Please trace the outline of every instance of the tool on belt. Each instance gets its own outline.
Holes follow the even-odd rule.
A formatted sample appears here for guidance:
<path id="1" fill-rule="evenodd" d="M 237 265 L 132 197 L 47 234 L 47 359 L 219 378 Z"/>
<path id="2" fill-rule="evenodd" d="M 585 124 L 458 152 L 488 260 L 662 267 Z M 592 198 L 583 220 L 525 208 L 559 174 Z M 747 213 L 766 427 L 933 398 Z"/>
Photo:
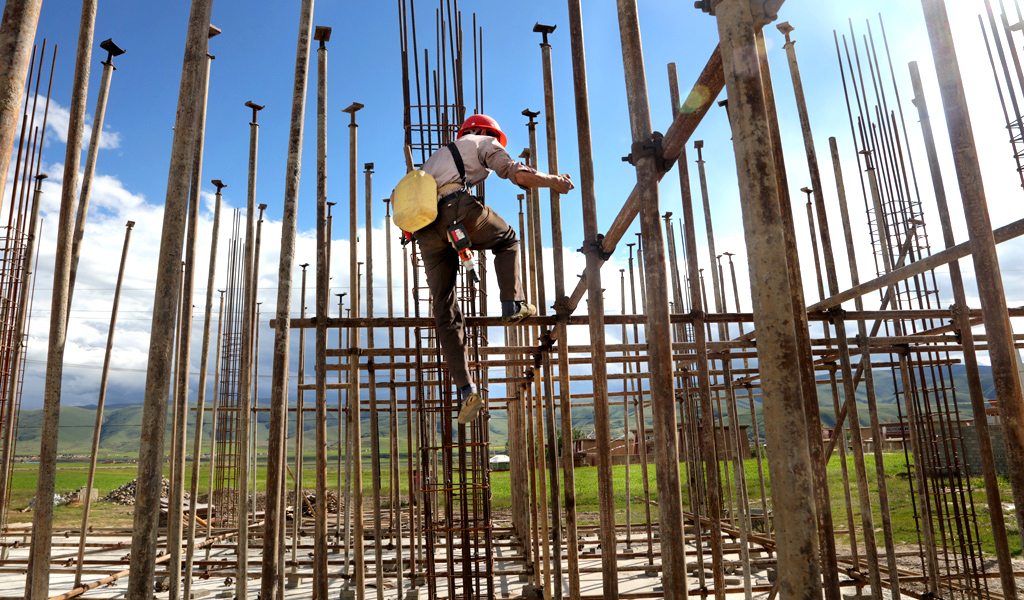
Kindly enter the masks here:
<path id="1" fill-rule="evenodd" d="M 447 229 L 448 238 L 452 246 L 456 251 L 465 268 L 470 285 L 474 285 L 480 281 L 476 267 L 476 263 L 473 253 L 470 249 L 471 243 L 468 233 L 462 223 L 454 221 Z M 465 168 L 461 155 L 453 141 L 446 146 L 451 153 L 460 177 L 463 187 L 438 201 L 443 202 L 453 195 L 458 193 L 467 188 Z"/>
<path id="2" fill-rule="evenodd" d="M 461 223 L 457 222 L 447 228 L 448 237 L 452 246 L 457 252 L 460 259 L 467 272 L 467 277 L 471 285 L 474 285 L 480 281 L 477 271 L 474 255 L 470 248 L 471 244 L 468 234 Z"/>

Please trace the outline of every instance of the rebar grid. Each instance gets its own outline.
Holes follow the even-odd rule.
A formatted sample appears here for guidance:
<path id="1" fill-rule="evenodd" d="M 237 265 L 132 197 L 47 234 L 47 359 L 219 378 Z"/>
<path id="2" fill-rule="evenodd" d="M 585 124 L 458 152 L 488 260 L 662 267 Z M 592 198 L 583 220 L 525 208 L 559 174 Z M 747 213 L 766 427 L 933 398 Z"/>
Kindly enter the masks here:
<path id="1" fill-rule="evenodd" d="M 214 471 L 215 481 L 210 501 L 218 505 L 218 527 L 233 527 L 241 517 L 237 512 L 239 497 L 238 467 L 245 449 L 240 447 L 241 437 L 239 429 L 241 422 L 239 411 L 241 405 L 240 390 L 240 368 L 243 355 L 241 328 L 244 312 L 242 305 L 244 286 L 243 246 L 244 238 L 240 236 L 242 212 L 235 209 L 232 221 L 232 237 L 229 243 L 227 268 L 228 278 L 226 289 L 224 321 L 220 355 L 220 371 L 215 433 L 213 438 L 215 456 Z"/>
<path id="2" fill-rule="evenodd" d="M 841 71 L 852 80 L 857 110 L 849 107 L 876 276 L 887 280 L 856 296 L 856 311 L 804 307 L 799 268 L 770 75 L 753 55 L 714 52 L 707 69 L 720 79 L 728 71 L 735 131 L 758 129 L 758 147 L 739 134 L 736 148 L 759 181 L 743 180 L 744 203 L 760 202 L 766 213 L 744 215 L 783 234 L 791 248 L 779 269 L 751 273 L 793 290 L 778 307 L 756 296 L 752 313 L 743 312 L 731 253 L 714 251 L 709 196 L 697 145 L 711 269 L 699 269 L 685 151 L 691 116 L 676 114 L 662 151 L 680 158 L 685 214 L 678 243 L 670 213 L 661 214 L 650 189 L 665 172 L 638 160 L 638 188 L 619 216 L 628 223 L 643 209 L 644 227 L 634 262 L 630 247 L 628 297 L 625 269 L 620 270 L 621 315 L 572 316 L 580 297 L 563 294 L 564 274 L 557 262 L 553 315 L 544 285 L 539 195 L 530 193 L 520 220 L 526 290 L 543 313 L 521 327 L 503 329 L 505 346 L 490 346 L 500 323 L 488 315 L 486 288 L 459 285 L 475 379 L 487 397 L 490 414 L 507 413 L 514 493 L 508 529 L 496 527 L 491 504 L 489 419 L 455 426 L 457 405 L 429 318 L 429 297 L 415 243 L 403 247 L 404 316 L 393 315 L 390 253 L 387 318 L 374 313 L 371 251 L 366 251 L 367 296 L 361 301 L 361 268 L 352 269 L 352 316 L 334 318 L 319 303 L 315 318 L 292 319 L 289 327 L 339 330 L 338 348 L 318 351 L 317 386 L 299 381 L 299 391 L 318 389 L 317 426 L 323 428 L 329 410 L 339 418 L 337 474 L 340 500 L 333 544 L 325 536 L 327 466 L 318 455 L 317 531 L 312 546 L 299 502 L 309 502 L 297 484 L 290 559 L 279 566 L 292 574 L 312 568 L 319 585 L 340 576 L 360 599 L 372 574 L 380 598 L 385 577 L 426 587 L 431 597 L 495 598 L 496 549 L 512 549 L 515 572 L 526 579 L 526 593 L 562 597 L 562 570 L 568 565 L 569 598 L 581 598 L 579 576 L 599 570 L 573 560 L 600 557 L 605 598 L 618 598 L 617 577 L 641 568 L 663 577 L 664 591 L 641 592 L 632 597 L 724 596 L 728 593 L 837 597 L 841 586 L 856 586 L 877 599 L 887 587 L 895 597 L 1012 598 L 1012 589 L 997 593 L 987 580 L 1007 574 L 986 569 L 963 431 L 952 366 L 967 348 L 963 324 L 980 315 L 964 305 L 943 309 L 931 251 L 898 94 L 897 109 L 889 108 L 873 34 L 856 38 L 851 25 L 852 58 L 844 35 L 846 65 L 836 36 Z M 411 95 L 408 54 L 418 59 L 410 2 L 399 3 L 405 71 L 407 145 L 423 158 L 452 137 L 465 114 L 461 21 L 457 4 L 440 0 L 433 70 L 424 50 L 425 101 Z M 214 446 L 219 528 L 246 517 L 232 513 L 240 492 L 237 472 L 250 454 L 238 427 L 247 419 L 240 396 L 245 282 L 238 212 L 230 250 Z M 614 516 L 567 539 L 568 555 L 562 553 L 562 518 L 576 532 L 572 457 L 588 440 L 555 441 L 557 418 L 571 425 L 570 408 L 607 409 L 610 401 L 622 412 L 607 414 L 621 431 L 626 484 L 600 483 L 602 513 Z M 912 551 L 896 550 L 884 484 L 883 438 L 872 371 L 892 376 L 910 492 L 920 537 Z M 834 262 L 823 205 L 806 193 L 820 303 L 838 307 Z M 763 46 L 762 15 L 746 15 L 747 3 L 723 0 L 715 17 L 732 51 L 748 38 Z M 843 515 L 832 520 L 825 466 L 837 443 L 843 463 Z M 817 385 L 830 388 L 840 423 L 822 448 Z M 590 346 L 569 345 L 570 334 L 596 323 L 599 333 L 620 337 L 598 357 Z M 792 350 L 777 367 L 793 379 L 769 385 L 765 339 L 779 340 Z M 9 251 L 0 265 L 0 294 L 18 287 L 18 251 Z M 588 265 L 622 236 L 625 224 L 616 234 L 587 240 Z M 792 336 L 766 337 L 766 323 L 798 316 Z M 373 506 L 364 508 L 341 485 L 361 496 L 363 471 L 372 472 Z M 855 392 L 862 381 L 868 387 L 868 428 L 862 433 Z M 836 145 L 832 142 L 847 244 L 852 244 Z M 792 393 L 786 423 L 766 414 L 779 409 L 779 383 Z M 475 110 L 483 110 L 482 83 L 477 83 L 477 27 L 473 18 Z M 369 409 L 371 464 L 363 468 L 363 408 Z M 380 446 L 380 411 L 389 413 L 387 472 Z M 569 370 L 595 360 L 614 369 L 598 376 Z M 618 560 L 633 555 L 639 532 L 646 557 L 642 568 Z M 611 499 L 624 496 L 626 527 L 616 526 Z M 0 334 L 8 333 L 12 303 L 0 303 Z M 875 455 L 878 491 L 868 487 L 867 455 Z M 757 468 L 757 490 L 746 475 L 751 440 Z M 649 457 L 658 462 L 658 499 L 650 489 Z M 407 417 L 404 458 L 398 446 L 398 414 Z M 634 457 L 639 457 L 642 489 L 628 483 Z M 753 580 L 767 566 L 779 570 L 776 584 Z M 405 459 L 408 499 L 402 507 L 399 460 Z M 878 290 L 882 309 L 865 311 L 862 300 Z M 734 300 L 730 304 L 722 256 L 728 255 Z M 324 388 L 339 390 L 337 407 L 325 408 Z M 897 566 L 896 557 L 918 558 L 916 573 Z M 195 561 L 195 568 L 221 573 L 218 560 Z M 676 566 L 695 556 L 698 563 L 690 578 Z M 982 351 L 1008 341 L 977 335 Z M 682 463 L 686 483 L 663 484 Z M 125 562 L 92 558 L 87 571 Z M 829 289 L 825 288 L 816 232 L 820 232 Z M 535 164 L 538 150 L 530 116 L 531 148 L 526 157 Z M 761 465 L 765 441 L 775 487 Z M 847 450 L 853 454 L 855 484 L 845 466 Z M 871 512 L 881 510 L 880 545 Z M 619 15 L 628 17 L 636 6 L 622 0 Z M 389 336 L 386 348 L 373 342 L 383 328 Z M 17 349 L 16 340 L 0 340 L 0 351 Z M 835 547 L 836 536 L 847 536 L 850 550 Z M 339 371 L 338 383 L 323 384 L 330 370 Z M 653 306 L 664 323 L 651 331 Z M 366 221 L 371 223 L 368 167 Z M 642 54 L 637 37 L 626 53 Z M 547 128 L 549 148 L 554 140 L 553 118 Z M 942 322 L 950 315 L 963 320 L 951 327 Z M 213 548 L 224 534 L 199 543 Z M 299 403 L 296 424 L 309 411 Z M 682 528 L 666 516 L 681 513 Z M 295 456 L 301 479 L 302 445 Z M 659 414 L 649 430 L 647 411 Z M 327 560 L 327 549 L 345 555 Z M 314 561 L 299 553 L 314 548 Z M 321 452 L 327 435 L 318 431 Z M 656 341 L 666 353 L 650 351 Z"/>

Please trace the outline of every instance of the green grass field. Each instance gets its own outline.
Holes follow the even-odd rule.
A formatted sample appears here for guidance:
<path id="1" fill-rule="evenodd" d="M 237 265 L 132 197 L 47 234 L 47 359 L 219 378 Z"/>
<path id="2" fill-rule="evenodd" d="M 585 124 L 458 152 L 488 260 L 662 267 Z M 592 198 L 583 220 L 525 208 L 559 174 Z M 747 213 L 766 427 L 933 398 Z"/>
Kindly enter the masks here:
<path id="1" fill-rule="evenodd" d="M 900 544 L 917 544 L 920 527 L 915 520 L 904 454 L 885 454 L 886 478 L 895 543 Z M 19 513 L 34 495 L 37 476 L 37 465 L 17 464 L 13 476 L 10 523 L 31 522 L 31 512 Z M 598 510 L 597 468 L 583 467 L 575 469 L 577 509 L 582 524 L 596 523 Z M 847 516 L 840 458 L 836 455 L 829 461 L 828 474 L 835 530 L 847 530 Z M 132 464 L 102 464 L 97 470 L 95 486 L 103 496 L 136 476 L 136 467 Z M 982 479 L 974 477 L 971 482 L 980 540 L 986 553 L 994 553 Z M 87 462 L 66 462 L 58 465 L 56 488 L 59 493 L 75 490 L 86 485 L 88 466 Z M 96 526 L 131 526 L 132 508 L 100 502 L 93 507 L 92 520 Z M 631 520 L 636 523 L 645 521 L 641 465 L 630 465 Z M 511 508 L 512 495 L 509 472 L 492 472 L 491 479 L 493 509 L 499 510 Z M 878 543 L 882 544 L 882 523 L 878 499 L 878 484 L 873 456 L 865 456 L 868 487 L 873 509 L 874 526 Z M 625 465 L 612 468 L 615 484 L 615 508 L 618 522 L 625 523 L 626 517 Z M 759 507 L 761 503 L 756 459 L 744 460 L 744 472 L 751 506 Z M 55 513 L 55 526 L 60 527 L 79 527 L 81 522 L 82 507 L 58 507 Z M 855 528 L 861 528 L 853 457 L 847 458 L 851 487 Z M 363 492 L 368 507 L 373 490 L 369 456 L 364 457 Z M 1020 540 L 1012 514 L 1007 516 L 1010 545 L 1014 555 L 1021 555 Z M 309 457 L 303 471 L 304 487 L 312 488 L 315 480 L 313 458 Z M 337 458 L 328 459 L 328 482 L 331 489 L 337 489 Z M 651 501 L 658 501 L 655 467 L 651 463 L 648 470 Z M 382 477 L 381 494 L 386 500 L 390 487 L 387 461 L 381 465 Z M 1004 502 L 1013 502 L 1008 480 L 1000 478 L 1000 491 Z M 400 487 L 402 494 L 408 493 L 408 472 L 402 467 Z M 204 467 L 200 474 L 200 494 L 206 494 L 208 472 Z M 258 490 L 265 489 L 263 464 L 258 470 Z M 767 476 L 767 461 L 763 461 L 766 491 L 771 495 L 771 483 Z M 682 491 L 684 507 L 689 507 L 689 495 L 685 484 Z M 844 545 L 849 541 L 847 535 L 839 535 L 836 542 Z M 190 485 L 191 465 L 186 466 L 186 486 Z M 686 481 L 686 464 L 680 466 L 682 479 Z M 657 520 L 657 506 L 651 506 L 652 518 Z M 726 475 L 724 464 L 720 473 L 724 484 Z M 734 481 L 730 463 L 730 481 Z M 293 485 L 289 475 L 289 488 Z"/>

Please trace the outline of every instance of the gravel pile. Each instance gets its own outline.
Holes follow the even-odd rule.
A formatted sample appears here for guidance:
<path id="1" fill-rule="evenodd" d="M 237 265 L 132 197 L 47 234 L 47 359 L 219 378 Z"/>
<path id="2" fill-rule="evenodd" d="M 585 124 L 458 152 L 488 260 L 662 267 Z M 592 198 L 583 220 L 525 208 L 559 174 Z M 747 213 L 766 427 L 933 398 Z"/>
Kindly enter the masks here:
<path id="1" fill-rule="evenodd" d="M 137 487 L 137 479 L 134 479 L 117 488 L 101 499 L 101 500 L 127 506 L 133 506 L 135 503 Z M 170 493 L 170 481 L 167 479 L 161 479 L 161 490 L 160 494 L 161 498 L 168 498 Z M 183 493 L 185 500 L 189 499 L 189 494 L 187 491 Z"/>

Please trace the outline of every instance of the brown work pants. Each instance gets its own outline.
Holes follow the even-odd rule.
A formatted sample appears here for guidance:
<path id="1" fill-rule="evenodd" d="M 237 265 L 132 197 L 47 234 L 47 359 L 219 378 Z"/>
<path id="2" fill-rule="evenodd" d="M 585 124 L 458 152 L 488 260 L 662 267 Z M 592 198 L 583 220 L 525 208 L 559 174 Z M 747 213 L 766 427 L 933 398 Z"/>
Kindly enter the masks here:
<path id="1" fill-rule="evenodd" d="M 460 193 L 438 204 L 438 217 L 434 222 L 414 234 L 419 245 L 433 302 L 433 310 L 438 338 L 444 358 L 455 384 L 460 388 L 471 384 L 465 345 L 464 318 L 458 305 L 455 290 L 459 265 L 459 256 L 448 240 L 447 227 L 460 221 L 466 230 L 473 250 L 491 250 L 494 254 L 494 264 L 501 301 L 523 300 L 519 267 L 519 242 L 513 229 L 491 209 L 468 193 Z"/>

